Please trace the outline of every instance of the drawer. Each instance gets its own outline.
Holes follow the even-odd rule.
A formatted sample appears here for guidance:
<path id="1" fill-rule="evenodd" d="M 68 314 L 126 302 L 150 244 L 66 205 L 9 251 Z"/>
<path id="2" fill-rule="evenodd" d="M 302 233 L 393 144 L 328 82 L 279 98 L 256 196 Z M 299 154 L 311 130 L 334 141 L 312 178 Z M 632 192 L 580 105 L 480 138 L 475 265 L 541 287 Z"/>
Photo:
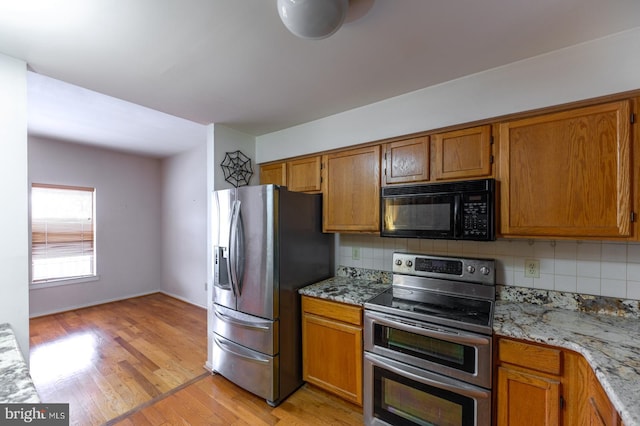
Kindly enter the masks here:
<path id="1" fill-rule="evenodd" d="M 362 307 L 312 297 L 304 296 L 302 298 L 302 308 L 303 312 L 315 314 L 315 315 L 332 319 L 359 326 L 363 325 L 362 316 Z"/>
<path id="2" fill-rule="evenodd" d="M 279 352 L 279 322 L 264 319 L 229 309 L 219 305 L 214 305 L 212 312 L 212 329 L 216 334 L 248 348 L 272 356 Z"/>
<path id="3" fill-rule="evenodd" d="M 212 337 L 213 361 L 213 370 L 239 386 L 271 402 L 275 401 L 280 398 L 279 380 L 277 380 L 279 368 L 279 355 L 271 356 L 260 353 L 234 343 L 213 333 Z"/>
<path id="4" fill-rule="evenodd" d="M 528 343 L 500 338 L 498 345 L 498 356 L 500 362 L 508 363 L 524 367 L 533 370 L 556 375 L 561 375 L 562 371 L 562 354 L 561 350 Z"/>

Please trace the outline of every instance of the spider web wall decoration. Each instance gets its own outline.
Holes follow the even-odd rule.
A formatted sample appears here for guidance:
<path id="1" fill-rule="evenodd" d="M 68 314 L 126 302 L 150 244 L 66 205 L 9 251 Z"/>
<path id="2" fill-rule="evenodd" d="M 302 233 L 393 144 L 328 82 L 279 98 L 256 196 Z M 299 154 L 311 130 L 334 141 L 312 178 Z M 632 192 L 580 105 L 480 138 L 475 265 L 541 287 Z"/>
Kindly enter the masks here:
<path id="1" fill-rule="evenodd" d="M 233 152 L 227 152 L 221 164 L 222 169 L 224 174 L 225 180 L 236 187 L 248 185 L 253 172 L 251 165 L 251 161 L 249 157 L 245 156 L 240 150 Z"/>

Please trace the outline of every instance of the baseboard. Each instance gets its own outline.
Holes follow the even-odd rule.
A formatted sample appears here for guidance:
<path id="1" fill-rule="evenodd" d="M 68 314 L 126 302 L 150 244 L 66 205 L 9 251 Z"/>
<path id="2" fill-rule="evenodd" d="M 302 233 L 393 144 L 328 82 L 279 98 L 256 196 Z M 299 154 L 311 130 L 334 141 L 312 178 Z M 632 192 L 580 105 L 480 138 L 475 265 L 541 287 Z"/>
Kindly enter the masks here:
<path id="1" fill-rule="evenodd" d="M 207 310 L 207 307 L 193 302 L 183 297 L 161 290 L 153 290 L 153 291 L 131 295 L 119 298 L 107 299 L 89 303 L 69 306 L 61 309 L 48 311 L 41 313 L 29 315 L 29 319 L 41 317 L 76 310 L 100 305 L 134 298 L 147 296 L 153 294 L 160 293 L 197 307 Z"/>
<path id="2" fill-rule="evenodd" d="M 181 296 L 176 295 L 172 293 L 168 292 L 164 290 L 159 290 L 158 292 L 179 300 L 194 306 L 200 307 L 207 310 L 207 306 L 204 306 L 200 304 L 196 303 Z"/>

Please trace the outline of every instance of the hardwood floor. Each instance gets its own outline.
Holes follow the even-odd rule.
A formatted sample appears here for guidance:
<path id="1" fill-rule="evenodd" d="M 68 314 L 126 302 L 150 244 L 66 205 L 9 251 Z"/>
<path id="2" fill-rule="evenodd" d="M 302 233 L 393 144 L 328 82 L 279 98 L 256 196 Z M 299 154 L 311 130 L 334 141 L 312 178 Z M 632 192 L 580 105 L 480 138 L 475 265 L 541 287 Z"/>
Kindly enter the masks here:
<path id="1" fill-rule="evenodd" d="M 147 296 L 36 318 L 30 320 L 30 367 L 33 380 L 41 399 L 45 402 L 69 402 L 72 425 L 99 425 L 151 399 L 167 392 L 206 372 L 203 366 L 206 359 L 206 310 L 158 293 Z"/>
<path id="2" fill-rule="evenodd" d="M 281 425 L 363 425 L 362 409 L 310 385 L 306 384 L 277 407 L 271 407 L 262 399 L 245 391 L 218 375 L 209 375 L 162 399 L 125 415 L 108 423 L 108 426 L 190 425 L 241 425 L 256 426 Z"/>
<path id="3" fill-rule="evenodd" d="M 271 407 L 263 400 L 243 390 L 219 375 L 212 375 L 203 368 L 206 357 L 206 310 L 159 293 L 147 296 L 31 319 L 30 324 L 31 357 L 30 362 L 32 378 L 43 402 L 61 402 L 70 404 L 70 425 L 209 425 L 222 424 L 245 425 L 362 425 L 362 409 L 307 384 L 277 407 Z"/>

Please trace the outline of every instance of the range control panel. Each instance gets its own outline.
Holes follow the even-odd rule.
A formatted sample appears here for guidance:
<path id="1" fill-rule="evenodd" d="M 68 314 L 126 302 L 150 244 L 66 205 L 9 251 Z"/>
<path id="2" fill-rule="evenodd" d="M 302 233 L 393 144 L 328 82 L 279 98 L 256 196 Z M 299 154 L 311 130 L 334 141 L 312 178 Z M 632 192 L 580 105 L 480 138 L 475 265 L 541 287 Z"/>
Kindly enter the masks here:
<path id="1" fill-rule="evenodd" d="M 491 259 L 465 258 L 460 257 L 434 256 L 421 254 L 401 253 L 397 252 L 393 254 L 393 274 L 399 274 L 446 279 L 491 285 L 495 285 L 495 260 Z"/>

